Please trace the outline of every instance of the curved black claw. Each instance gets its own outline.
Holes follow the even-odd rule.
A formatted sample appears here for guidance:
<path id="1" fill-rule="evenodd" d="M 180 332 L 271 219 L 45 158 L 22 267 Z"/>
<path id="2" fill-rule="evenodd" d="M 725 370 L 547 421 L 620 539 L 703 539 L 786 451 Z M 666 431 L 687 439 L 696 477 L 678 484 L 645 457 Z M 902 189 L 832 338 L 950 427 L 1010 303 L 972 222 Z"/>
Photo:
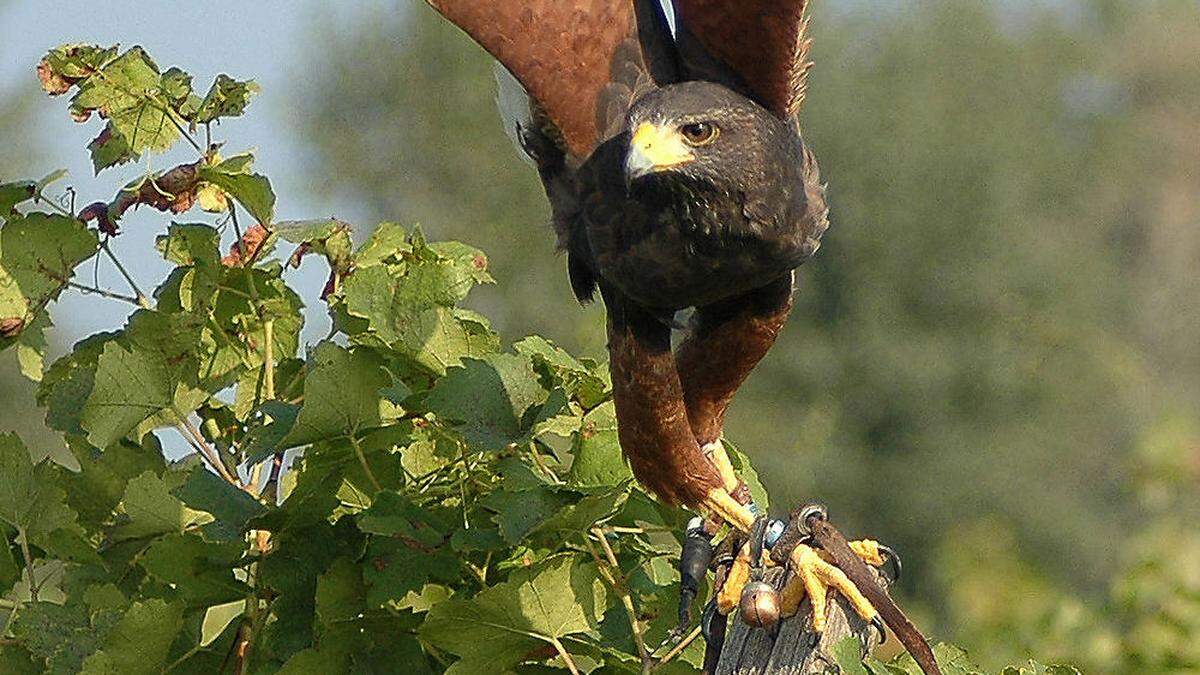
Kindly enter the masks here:
<path id="1" fill-rule="evenodd" d="M 872 618 L 869 625 L 877 631 L 879 636 L 879 640 L 878 644 L 882 645 L 886 642 L 887 638 L 885 623 L 880 616 L 877 615 Z"/>
<path id="2" fill-rule="evenodd" d="M 715 597 L 707 603 L 701 617 L 700 623 L 701 629 L 701 634 L 708 643 L 712 644 L 713 632 L 718 618 L 723 619 L 726 617 L 721 616 L 717 610 L 717 606 Z"/>
<path id="3" fill-rule="evenodd" d="M 765 544 L 765 536 L 769 522 L 769 518 L 760 515 L 755 520 L 749 535 L 752 575 L 752 579 L 756 578 L 753 574 L 756 570 L 761 577 L 761 562 L 762 554 Z"/>
<path id="4" fill-rule="evenodd" d="M 896 551 L 890 547 L 881 544 L 877 547 L 885 556 L 885 566 L 891 571 L 884 571 L 892 584 L 900 580 L 902 571 L 902 562 L 900 557 Z"/>

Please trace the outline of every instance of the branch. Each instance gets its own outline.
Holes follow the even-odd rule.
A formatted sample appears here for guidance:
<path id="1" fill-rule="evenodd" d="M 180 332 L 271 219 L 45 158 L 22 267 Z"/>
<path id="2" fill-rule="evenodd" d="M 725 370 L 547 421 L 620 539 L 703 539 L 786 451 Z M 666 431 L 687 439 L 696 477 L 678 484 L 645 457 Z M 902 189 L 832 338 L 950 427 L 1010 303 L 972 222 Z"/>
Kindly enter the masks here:
<path id="1" fill-rule="evenodd" d="M 607 567 L 595 551 L 589 539 L 585 537 L 589 549 L 596 561 L 601 572 L 614 590 L 620 597 L 628 619 L 635 644 L 643 665 L 643 673 L 649 673 L 654 664 L 644 640 L 630 592 L 624 582 L 617 559 L 601 528 L 595 527 L 591 531 L 599 541 L 607 559 Z"/>

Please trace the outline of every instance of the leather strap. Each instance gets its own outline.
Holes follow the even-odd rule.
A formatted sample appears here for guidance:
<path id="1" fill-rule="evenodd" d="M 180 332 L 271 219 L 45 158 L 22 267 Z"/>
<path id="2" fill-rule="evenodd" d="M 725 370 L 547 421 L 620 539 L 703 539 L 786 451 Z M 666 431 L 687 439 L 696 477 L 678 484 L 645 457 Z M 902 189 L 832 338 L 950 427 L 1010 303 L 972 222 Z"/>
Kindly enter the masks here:
<path id="1" fill-rule="evenodd" d="M 878 582 L 869 567 L 850 547 L 845 537 L 824 518 L 819 515 L 812 515 L 805 523 L 814 542 L 831 556 L 835 566 L 841 569 L 871 603 L 902 644 L 926 675 L 941 675 L 941 671 L 926 639 L 901 610 Z"/>

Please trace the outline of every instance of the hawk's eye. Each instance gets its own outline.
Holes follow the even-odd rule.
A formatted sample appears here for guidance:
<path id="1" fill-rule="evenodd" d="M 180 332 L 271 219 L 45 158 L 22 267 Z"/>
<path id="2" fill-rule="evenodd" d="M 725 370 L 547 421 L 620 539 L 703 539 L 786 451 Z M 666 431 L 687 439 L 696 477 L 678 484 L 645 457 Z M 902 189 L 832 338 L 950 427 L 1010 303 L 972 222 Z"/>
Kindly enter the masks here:
<path id="1" fill-rule="evenodd" d="M 700 146 L 705 145 L 713 141 L 717 136 L 719 131 L 716 125 L 706 122 L 699 122 L 686 124 L 680 127 L 680 132 L 686 142 L 693 146 Z"/>

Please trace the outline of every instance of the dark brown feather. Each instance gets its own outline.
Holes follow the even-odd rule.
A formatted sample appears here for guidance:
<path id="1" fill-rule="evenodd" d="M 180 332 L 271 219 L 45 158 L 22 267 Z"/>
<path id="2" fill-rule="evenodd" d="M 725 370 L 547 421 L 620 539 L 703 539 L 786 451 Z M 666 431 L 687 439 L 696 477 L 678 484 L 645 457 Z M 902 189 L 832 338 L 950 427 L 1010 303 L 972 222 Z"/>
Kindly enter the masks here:
<path id="1" fill-rule="evenodd" d="M 698 506 L 711 491 L 723 485 L 720 475 L 705 456 L 692 432 L 671 347 L 671 329 L 656 317 L 610 290 L 604 294 L 608 310 L 608 337 L 614 401 L 616 408 L 620 446 L 639 482 L 666 503 Z"/>
<path id="2" fill-rule="evenodd" d="M 792 308 L 792 274 L 788 273 L 785 277 L 757 290 L 697 309 L 688 335 L 676 350 L 676 360 L 689 421 L 695 437 L 700 445 L 706 445 L 720 439 L 727 410 L 735 393 L 774 343 Z"/>
<path id="3" fill-rule="evenodd" d="M 681 43 L 691 75 L 719 81 L 734 79 L 730 84 L 744 91 L 762 105 L 781 117 L 790 119 L 797 113 L 804 99 L 807 87 L 807 75 L 812 65 L 809 56 L 811 41 L 808 35 L 807 0 L 674 0 Z M 699 53 L 691 41 L 697 41 L 707 55 Z M 713 72 L 713 65 L 727 69 L 725 73 Z M 706 55 L 715 58 L 716 63 L 707 62 Z"/>

